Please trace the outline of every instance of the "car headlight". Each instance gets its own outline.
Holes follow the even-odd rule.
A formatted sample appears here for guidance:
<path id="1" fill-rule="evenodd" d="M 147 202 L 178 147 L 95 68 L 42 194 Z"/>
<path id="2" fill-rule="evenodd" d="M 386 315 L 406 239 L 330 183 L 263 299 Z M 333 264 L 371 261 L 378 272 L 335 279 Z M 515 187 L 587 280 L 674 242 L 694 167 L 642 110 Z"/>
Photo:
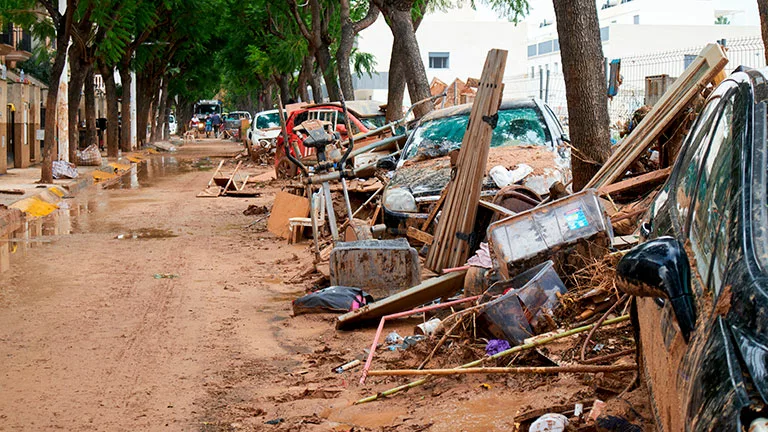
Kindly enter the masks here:
<path id="1" fill-rule="evenodd" d="M 389 211 L 406 212 L 415 212 L 418 210 L 415 199 L 411 193 L 405 188 L 393 188 L 387 190 L 384 195 L 383 200 L 384 205 Z"/>

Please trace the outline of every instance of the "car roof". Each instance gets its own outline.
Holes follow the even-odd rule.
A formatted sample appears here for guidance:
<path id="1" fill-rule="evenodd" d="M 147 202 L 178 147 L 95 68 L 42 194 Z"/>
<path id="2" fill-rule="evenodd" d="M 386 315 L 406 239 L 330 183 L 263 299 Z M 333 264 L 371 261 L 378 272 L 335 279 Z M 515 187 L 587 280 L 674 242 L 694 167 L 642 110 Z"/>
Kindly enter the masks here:
<path id="1" fill-rule="evenodd" d="M 361 118 L 384 115 L 385 113 L 380 107 L 385 104 L 381 102 L 369 100 L 356 101 L 347 101 L 346 104 L 349 111 L 356 117 Z M 315 108 L 326 108 L 328 107 L 341 108 L 342 106 L 340 102 L 325 102 L 327 103 L 312 104 L 301 107 L 302 108 L 296 111 L 302 111 L 311 110 Z"/>
<path id="2" fill-rule="evenodd" d="M 432 111 L 420 119 L 420 122 L 428 121 L 440 118 L 469 114 L 471 111 L 473 104 L 471 103 L 464 104 Z M 522 99 L 503 99 L 500 106 L 500 110 L 506 110 L 520 108 L 538 108 L 533 98 L 526 98 Z"/>

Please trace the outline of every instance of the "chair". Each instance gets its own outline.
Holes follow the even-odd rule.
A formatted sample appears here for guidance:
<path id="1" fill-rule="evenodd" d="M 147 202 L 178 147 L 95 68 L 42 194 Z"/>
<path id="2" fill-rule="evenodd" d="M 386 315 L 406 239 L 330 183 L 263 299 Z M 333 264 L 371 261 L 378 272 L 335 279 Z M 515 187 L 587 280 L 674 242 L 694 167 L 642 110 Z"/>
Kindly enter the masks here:
<path id="1" fill-rule="evenodd" d="M 303 237 L 303 232 L 305 227 L 312 227 L 312 217 L 295 217 L 293 218 L 289 218 L 289 226 L 291 234 L 289 240 L 289 244 L 297 243 L 301 241 Z M 325 201 L 322 196 L 321 191 L 312 194 L 313 205 L 312 208 L 314 212 L 317 222 L 318 230 L 325 224 Z"/>

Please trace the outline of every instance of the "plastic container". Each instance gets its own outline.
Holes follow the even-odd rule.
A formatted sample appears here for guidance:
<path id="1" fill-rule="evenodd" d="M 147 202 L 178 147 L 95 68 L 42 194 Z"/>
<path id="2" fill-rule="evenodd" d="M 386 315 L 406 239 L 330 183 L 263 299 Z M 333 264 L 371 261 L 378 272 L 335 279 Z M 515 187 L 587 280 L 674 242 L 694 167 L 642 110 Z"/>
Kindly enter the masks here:
<path id="1" fill-rule="evenodd" d="M 589 189 L 573 195 L 496 222 L 489 226 L 487 236 L 501 275 L 506 278 L 549 259 L 554 261 L 556 270 L 561 274 L 565 274 L 584 265 L 583 260 L 576 260 L 604 253 L 606 249 L 610 247 L 613 236 L 611 223 L 598 198 L 596 189 Z"/>
<path id="2" fill-rule="evenodd" d="M 392 240 L 366 240 L 338 243 L 331 253 L 329 262 L 330 270 L 330 284 L 362 288 L 377 300 L 390 296 L 420 283 L 421 270 L 417 252 L 404 237 Z"/>
<path id="3" fill-rule="evenodd" d="M 546 332 L 554 327 L 554 323 L 551 318 L 553 309 L 560 303 L 557 294 L 563 294 L 567 291 L 562 281 L 554 270 L 554 263 L 549 260 L 528 270 L 509 280 L 497 282 L 489 288 L 480 301 L 485 303 L 496 296 L 502 295 L 487 304 L 477 319 L 480 327 L 493 337 L 506 340 L 515 345 L 520 344 L 525 339 L 532 335 Z"/>

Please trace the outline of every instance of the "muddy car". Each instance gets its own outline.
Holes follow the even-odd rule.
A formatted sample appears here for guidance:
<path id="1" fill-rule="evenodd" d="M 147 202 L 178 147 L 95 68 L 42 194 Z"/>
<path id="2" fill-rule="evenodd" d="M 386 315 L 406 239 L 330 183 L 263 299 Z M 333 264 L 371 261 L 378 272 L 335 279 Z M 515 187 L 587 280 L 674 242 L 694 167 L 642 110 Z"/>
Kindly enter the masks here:
<path id="1" fill-rule="evenodd" d="M 768 90 L 768 70 L 735 72 L 711 94 L 694 126 L 687 136 L 669 179 L 651 206 L 641 229 L 644 242 L 626 254 L 618 264 L 616 282 L 622 291 L 636 296 L 632 312 L 639 348 L 638 360 L 651 393 L 657 426 L 664 431 L 766 431 L 768 422 L 768 255 L 768 223 L 766 129 Z"/>
<path id="2" fill-rule="evenodd" d="M 409 226 L 418 227 L 428 217 L 429 207 L 438 200 L 451 177 L 450 153 L 460 148 L 473 104 L 466 104 L 431 112 L 419 120 L 404 147 L 396 169 L 383 195 L 384 220 L 389 232 L 403 235 Z M 548 106 L 536 99 L 504 100 L 500 107 L 497 125 L 493 132 L 487 166 L 487 171 L 497 166 L 511 169 L 524 163 L 530 171 L 522 181 L 523 185 L 539 194 L 545 194 L 553 181 L 560 181 L 565 185 L 570 178 L 570 154 L 563 142 L 565 136 L 559 121 Z M 500 187 L 486 174 L 481 196 L 494 196 Z"/>

